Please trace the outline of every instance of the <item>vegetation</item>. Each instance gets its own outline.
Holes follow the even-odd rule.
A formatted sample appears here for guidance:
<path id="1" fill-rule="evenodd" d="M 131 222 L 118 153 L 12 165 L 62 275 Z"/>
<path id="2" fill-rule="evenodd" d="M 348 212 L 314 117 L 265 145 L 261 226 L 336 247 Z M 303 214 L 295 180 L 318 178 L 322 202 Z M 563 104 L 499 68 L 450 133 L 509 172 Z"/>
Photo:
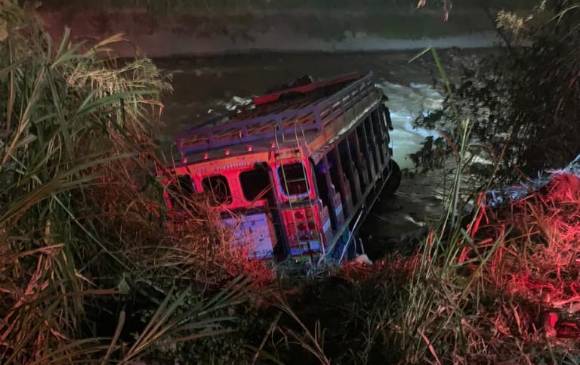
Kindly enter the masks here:
<path id="1" fill-rule="evenodd" d="M 493 88 L 483 82 L 485 92 L 470 93 L 481 85 L 467 82 L 457 89 L 442 76 L 449 98 L 447 116 L 458 122 L 449 141 L 457 165 L 442 220 L 409 255 L 394 254 L 369 266 L 354 263 L 307 278 L 275 278 L 263 263 L 248 261 L 244 253 L 228 247 L 228 232 L 221 229 L 202 196 L 183 201 L 183 216 L 167 217 L 156 175 L 172 180 L 154 137 L 158 127 L 159 93 L 171 91 L 167 81 L 148 59 L 116 61 L 107 47 L 122 39 L 117 36 L 94 45 L 72 44 L 67 37 L 55 45 L 31 15 L 11 1 L 0 1 L 0 205 L 0 363 L 5 364 L 129 364 L 140 359 L 152 363 L 250 364 L 283 363 L 325 364 L 420 363 L 579 363 L 580 355 L 577 313 L 580 291 L 578 284 L 580 177 L 569 174 L 556 175 L 545 187 L 524 199 L 491 209 L 482 194 L 470 212 L 461 192 L 474 150 L 495 141 L 490 133 L 510 132 L 506 141 L 525 141 L 499 147 L 509 166 L 534 166 L 533 137 L 553 131 L 563 142 L 549 149 L 551 167 L 574 151 L 574 130 L 564 124 L 578 117 L 572 98 L 578 97 L 576 79 L 566 79 L 578 66 L 571 61 L 574 49 L 567 48 L 568 36 L 577 41 L 578 24 L 572 19 L 579 9 L 567 1 L 562 9 L 546 7 L 554 15 L 544 23 L 558 26 L 533 28 L 531 47 L 515 50 L 522 69 L 499 69 Z M 522 86 L 516 87 L 516 76 L 528 75 L 523 85 L 542 89 L 546 84 L 530 77 L 540 69 L 553 78 L 557 97 L 545 92 L 541 103 L 533 96 L 526 100 Z M 499 114 L 515 122 L 500 124 L 500 118 L 475 114 L 492 104 Z M 539 122 L 528 126 L 523 120 L 539 114 L 551 120 L 549 132 Z M 548 45 L 559 53 L 537 64 L 527 58 L 545 54 Z M 524 106 L 534 106 L 533 116 Z M 171 225 L 178 218 L 183 224 Z"/>
<path id="2" fill-rule="evenodd" d="M 270 352 L 275 353 L 286 363 L 335 363 L 373 364 L 378 363 L 406 363 L 463 364 L 482 363 L 577 364 L 580 358 L 580 326 L 576 308 L 580 299 L 578 288 L 579 273 L 577 261 L 580 250 L 577 244 L 580 237 L 577 215 L 580 204 L 580 176 L 564 174 L 554 176 L 545 188 L 519 201 L 509 202 L 498 208 L 486 203 L 486 195 L 480 195 L 475 213 L 464 216 L 465 207 L 460 198 L 461 182 L 469 167 L 468 138 L 472 125 L 465 120 L 459 127 L 463 134 L 463 142 L 456 155 L 458 166 L 447 204 L 448 209 L 439 226 L 431 231 L 410 256 L 393 255 L 375 263 L 370 267 L 351 264 L 332 276 L 309 283 L 290 305 L 294 310 L 292 323 L 276 321 L 280 333 L 273 331 Z M 311 330 L 298 337 L 304 327 Z"/>
<path id="3" fill-rule="evenodd" d="M 170 88 L 153 64 L 144 58 L 120 63 L 109 57 L 108 46 L 121 39 L 114 37 L 93 45 L 71 44 L 66 34 L 60 44 L 54 44 L 31 15 L 11 1 L 2 1 L 0 11 L 2 34 L 0 41 L 0 114 L 2 138 L 0 148 L 0 361 L 4 364 L 54 364 L 91 363 L 98 359 L 126 364 L 150 351 L 154 343 L 159 352 L 168 346 L 166 342 L 181 343 L 228 332 L 236 319 L 234 306 L 247 296 L 251 283 L 240 276 L 247 261 L 225 248 L 224 233 L 214 225 L 202 201 L 190 202 L 185 232 L 170 231 L 165 223 L 161 191 L 152 172 L 155 165 L 161 165 L 153 136 L 160 107 L 159 94 Z"/>
<path id="4" fill-rule="evenodd" d="M 498 28 L 507 45 L 497 54 L 484 60 L 474 68 L 468 68 L 458 84 L 453 86 L 455 97 L 448 102 L 447 116 L 453 118 L 455 109 L 459 109 L 461 114 L 469 117 L 474 123 L 473 139 L 486 146 L 486 154 L 499 168 L 499 177 L 507 180 L 518 179 L 542 169 L 563 165 L 572 160 L 580 151 L 580 135 L 578 131 L 580 88 L 578 59 L 580 46 L 580 2 L 573 0 L 551 0 L 541 2 L 531 15 L 524 18 L 514 13 L 502 11 L 498 13 Z"/>

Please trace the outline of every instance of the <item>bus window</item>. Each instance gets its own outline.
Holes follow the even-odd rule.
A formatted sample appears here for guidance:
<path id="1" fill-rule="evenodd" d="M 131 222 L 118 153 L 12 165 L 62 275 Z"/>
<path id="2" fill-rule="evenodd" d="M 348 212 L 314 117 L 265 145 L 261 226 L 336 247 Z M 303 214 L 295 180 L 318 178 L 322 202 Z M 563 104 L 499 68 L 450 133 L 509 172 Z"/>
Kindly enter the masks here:
<path id="1" fill-rule="evenodd" d="M 367 156 L 373 165 L 375 173 L 381 169 L 379 164 L 378 157 L 376 154 L 376 141 L 373 140 L 372 136 L 372 120 L 369 115 L 363 122 L 363 128 L 365 135 L 370 151 L 370 156 Z"/>
<path id="2" fill-rule="evenodd" d="M 326 174 L 329 174 L 328 167 L 322 160 L 315 167 L 315 173 L 316 183 L 319 195 L 319 197 L 322 201 L 324 206 L 330 206 L 330 195 L 328 189 L 326 178 Z"/>
<path id="3" fill-rule="evenodd" d="M 213 206 L 218 206 L 224 204 L 230 204 L 232 201 L 232 197 L 231 193 L 226 177 L 222 175 L 215 175 L 204 178 L 202 181 L 203 190 L 212 194 L 213 198 L 209 203 Z"/>
<path id="4" fill-rule="evenodd" d="M 350 183 L 351 190 L 351 194 L 354 203 L 357 203 L 361 195 L 360 190 L 358 179 L 358 175 L 359 174 L 355 175 L 355 167 L 350 155 L 349 147 L 347 139 L 343 139 L 338 145 L 338 152 L 339 152 L 345 174 Z"/>
<path id="5" fill-rule="evenodd" d="M 294 163 L 286 164 L 279 168 L 278 171 L 279 177 L 283 188 L 286 195 L 299 195 L 307 193 L 309 188 L 305 174 L 305 170 L 303 164 L 299 162 Z"/>
<path id="6" fill-rule="evenodd" d="M 169 186 L 169 195 L 171 202 L 172 207 L 177 209 L 181 209 L 187 207 L 189 202 L 191 201 L 192 195 L 194 192 L 194 187 L 193 182 L 190 175 L 181 175 L 177 177 L 177 181 L 173 183 Z"/>
<path id="7" fill-rule="evenodd" d="M 371 123 L 372 131 L 374 135 L 376 145 L 378 146 L 379 158 L 379 164 L 382 168 L 385 164 L 385 160 L 384 149 L 383 131 L 381 128 L 381 116 L 378 110 L 373 112 L 371 116 Z"/>
<path id="8" fill-rule="evenodd" d="M 256 168 L 249 171 L 242 172 L 239 177 L 242 190 L 244 197 L 247 201 L 253 201 L 257 199 L 265 199 L 267 194 L 270 187 L 270 181 L 269 177 L 268 172 L 265 168 Z"/>

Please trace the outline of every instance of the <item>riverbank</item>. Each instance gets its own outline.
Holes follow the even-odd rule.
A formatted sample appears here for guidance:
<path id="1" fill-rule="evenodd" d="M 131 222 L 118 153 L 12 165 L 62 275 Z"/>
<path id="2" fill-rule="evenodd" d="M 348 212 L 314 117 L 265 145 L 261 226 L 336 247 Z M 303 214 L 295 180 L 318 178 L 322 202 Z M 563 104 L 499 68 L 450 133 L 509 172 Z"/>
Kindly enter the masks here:
<path id="1" fill-rule="evenodd" d="M 124 34 L 126 42 L 114 46 L 115 53 L 128 57 L 138 54 L 154 57 L 200 56 L 257 52 L 324 52 L 414 50 L 432 46 L 439 48 L 459 47 L 466 48 L 492 47 L 500 42 L 495 31 L 493 22 L 484 8 L 474 6 L 454 8 L 452 17 L 445 21 L 443 11 L 438 7 L 419 9 L 413 6 L 371 5 L 355 7 L 337 7 L 317 8 L 301 6 L 276 8 L 271 6 L 264 8 L 239 7 L 225 8 L 186 8 L 178 12 L 161 12 L 142 7 L 103 8 L 91 6 L 79 11 L 75 4 L 56 8 L 45 6 L 38 11 L 48 31 L 56 38 L 60 37 L 64 28 L 69 27 L 73 40 L 98 40 L 117 33 Z"/>

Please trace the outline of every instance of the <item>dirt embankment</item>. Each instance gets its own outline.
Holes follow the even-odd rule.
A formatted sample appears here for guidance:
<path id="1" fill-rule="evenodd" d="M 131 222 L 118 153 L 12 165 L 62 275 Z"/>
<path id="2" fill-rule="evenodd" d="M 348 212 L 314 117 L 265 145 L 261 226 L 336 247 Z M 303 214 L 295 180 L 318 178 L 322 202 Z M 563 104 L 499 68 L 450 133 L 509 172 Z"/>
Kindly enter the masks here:
<path id="1" fill-rule="evenodd" d="M 428 46 L 447 47 L 484 47 L 493 45 L 497 40 L 489 20 L 481 9 L 456 9 L 448 22 L 443 23 L 441 9 L 418 10 L 411 7 L 376 11 L 369 9 L 335 9 L 329 10 L 296 8 L 276 10 L 270 9 L 247 11 L 191 11 L 158 13 L 142 8 L 94 8 L 62 7 L 58 8 L 40 8 L 39 12 L 52 35 L 59 36 L 65 27 L 70 27 L 74 39 L 100 39 L 116 33 L 124 33 L 128 41 L 116 50 L 126 57 L 140 52 L 152 57 L 166 57 L 180 55 L 201 55 L 231 53 L 242 53 L 259 50 L 290 52 L 313 51 L 364 51 L 416 49 Z"/>

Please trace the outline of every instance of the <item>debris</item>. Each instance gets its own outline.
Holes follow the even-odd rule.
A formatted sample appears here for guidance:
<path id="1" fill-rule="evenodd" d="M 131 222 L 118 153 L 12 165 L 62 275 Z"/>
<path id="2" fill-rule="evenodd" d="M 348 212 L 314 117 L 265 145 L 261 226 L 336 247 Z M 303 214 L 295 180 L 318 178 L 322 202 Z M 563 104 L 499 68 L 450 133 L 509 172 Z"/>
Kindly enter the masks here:
<path id="1" fill-rule="evenodd" d="M 580 155 L 578 155 L 566 168 L 558 170 L 547 170 L 548 174 L 541 175 L 526 182 L 496 190 L 491 190 L 487 192 L 486 201 L 487 206 L 493 207 L 497 207 L 508 202 L 524 198 L 531 193 L 540 189 L 549 183 L 552 177 L 557 175 L 566 174 L 574 175 L 580 178 Z"/>
<path id="2" fill-rule="evenodd" d="M 353 259 L 354 263 L 362 265 L 372 265 L 373 263 L 366 254 L 364 254 L 357 256 L 354 260 Z"/>
<path id="3" fill-rule="evenodd" d="M 253 99 L 249 98 L 244 98 L 236 96 L 233 96 L 231 100 L 229 102 L 225 103 L 225 108 L 229 111 L 234 111 L 241 107 L 247 106 L 251 104 Z"/>

